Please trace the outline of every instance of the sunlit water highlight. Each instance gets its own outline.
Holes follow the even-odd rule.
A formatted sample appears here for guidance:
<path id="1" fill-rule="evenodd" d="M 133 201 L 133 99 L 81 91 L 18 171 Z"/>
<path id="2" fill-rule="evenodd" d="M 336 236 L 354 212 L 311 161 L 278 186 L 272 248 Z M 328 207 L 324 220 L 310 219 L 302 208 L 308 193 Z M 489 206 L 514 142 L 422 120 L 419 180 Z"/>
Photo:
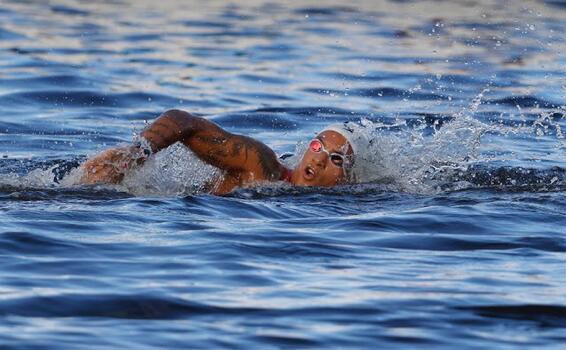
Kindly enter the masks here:
<path id="1" fill-rule="evenodd" d="M 0 1 L 0 306 L 0 348 L 220 348 L 416 348 L 561 348 L 566 341 L 566 283 L 564 226 L 566 222 L 565 56 L 566 7 L 559 1 L 496 2 L 376 1 L 274 3 L 257 0 L 243 3 L 158 1 L 104 2 L 57 1 L 43 3 Z M 206 195 L 206 183 L 220 174 L 180 145 L 174 145 L 126 176 L 124 183 L 116 186 L 77 186 L 75 165 L 97 151 L 131 141 L 147 123 L 169 108 L 180 108 L 205 116 L 229 130 L 259 138 L 294 165 L 306 142 L 327 124 L 350 120 L 363 124 L 373 142 L 363 153 L 366 163 L 360 183 L 331 189 L 297 188 L 280 183 L 238 190 L 223 198 Z"/>

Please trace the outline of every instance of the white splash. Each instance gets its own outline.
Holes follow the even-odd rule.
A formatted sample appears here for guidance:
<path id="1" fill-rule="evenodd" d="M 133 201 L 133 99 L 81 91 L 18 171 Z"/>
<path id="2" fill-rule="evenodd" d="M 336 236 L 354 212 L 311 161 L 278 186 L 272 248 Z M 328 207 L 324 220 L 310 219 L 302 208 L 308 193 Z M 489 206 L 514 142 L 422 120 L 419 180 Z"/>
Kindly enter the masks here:
<path id="1" fill-rule="evenodd" d="M 58 184 L 53 180 L 54 176 L 51 170 L 57 166 L 53 166 L 48 169 L 37 169 L 31 170 L 28 174 L 24 175 L 20 175 L 13 173 L 3 174 L 0 181 L 0 185 L 10 186 L 20 188 L 47 188 L 56 186 Z"/>
<path id="2" fill-rule="evenodd" d="M 491 156 L 481 154 L 480 147 L 486 146 L 486 142 L 482 142 L 486 133 L 502 136 L 513 134 L 522 134 L 526 137 L 541 136 L 555 133 L 559 149 L 564 145 L 564 135 L 559 123 L 552 120 L 552 112 L 541 113 L 540 117 L 531 125 L 523 124 L 514 126 L 492 123 L 487 124 L 478 120 L 474 116 L 481 104 L 485 93 L 490 91 L 486 88 L 476 96 L 469 106 L 452 115 L 451 119 L 439 128 L 435 127 L 434 132 L 424 132 L 432 128 L 424 120 L 415 126 L 399 125 L 389 125 L 373 122 L 367 119 L 362 119 L 358 123 L 363 129 L 366 138 L 372 140 L 368 147 L 359 149 L 355 160 L 358 174 L 357 183 L 385 184 L 398 191 L 417 193 L 433 193 L 443 191 L 447 188 L 458 189 L 470 187 L 472 185 L 459 180 L 457 174 L 466 172 L 471 166 L 496 160 L 504 162 L 515 156 L 514 154 L 503 156 L 497 159 Z M 296 145 L 295 156 L 288 160 L 288 166 L 296 166 L 307 147 L 303 142 Z"/>
<path id="3" fill-rule="evenodd" d="M 466 188 L 470 186 L 453 175 L 464 172 L 476 164 L 486 164 L 494 160 L 505 164 L 517 156 L 512 152 L 499 156 L 482 154 L 479 148 L 487 145 L 483 139 L 487 134 L 499 137 L 521 134 L 528 138 L 554 135 L 558 157 L 564 157 L 565 135 L 560 123 L 564 120 L 563 115 L 558 121 L 555 116 L 564 114 L 561 106 L 556 112 L 550 111 L 541 112 L 538 118 L 529 125 L 522 113 L 518 117 L 522 122 L 513 126 L 495 122 L 485 123 L 478 120 L 474 116 L 481 104 L 486 88 L 468 106 L 455 114 L 439 128 L 428 124 L 424 120 L 411 127 L 401 120 L 392 125 L 363 119 L 358 122 L 370 143 L 368 147 L 361 148 L 356 156 L 357 183 L 386 185 L 391 190 L 415 193 L 433 193 L 450 189 Z M 221 170 L 202 161 L 184 145 L 177 143 L 151 156 L 143 165 L 130 170 L 120 185 L 109 185 L 109 187 L 141 196 L 180 196 L 210 192 L 223 174 Z M 74 169 L 57 184 L 54 180 L 53 166 L 47 169 L 35 169 L 25 175 L 3 174 L 0 185 L 28 188 L 70 187 L 80 186 L 81 168 Z M 282 161 L 289 167 L 295 168 L 308 146 L 304 141 L 296 144 L 294 155 Z"/>
<path id="4" fill-rule="evenodd" d="M 195 154 L 186 147 L 180 143 L 176 143 L 153 155 L 141 166 L 133 169 L 127 173 L 121 184 L 127 192 L 138 195 L 178 196 L 208 192 L 213 188 L 216 179 L 223 175 L 221 170 L 200 160 Z"/>

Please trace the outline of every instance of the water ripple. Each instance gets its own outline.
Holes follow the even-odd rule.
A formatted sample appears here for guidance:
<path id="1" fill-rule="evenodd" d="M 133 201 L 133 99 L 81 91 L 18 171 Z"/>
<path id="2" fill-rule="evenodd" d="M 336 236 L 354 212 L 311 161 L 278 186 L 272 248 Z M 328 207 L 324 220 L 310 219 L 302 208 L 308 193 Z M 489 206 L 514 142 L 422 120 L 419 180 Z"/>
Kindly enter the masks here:
<path id="1" fill-rule="evenodd" d="M 0 345 L 9 348 L 409 348 L 426 347 L 474 349 L 558 348 L 565 342 L 564 237 L 566 176 L 564 98 L 564 7 L 561 1 L 526 1 L 519 6 L 503 6 L 499 1 L 447 2 L 398 0 L 308 5 L 294 2 L 104 1 L 55 0 L 51 1 L 3 1 L 0 12 Z M 185 184 L 201 177 L 199 160 L 180 144 L 167 149 L 172 156 L 154 164 L 150 178 L 124 186 L 83 186 L 73 182 L 72 170 L 90 154 L 129 141 L 150 121 L 170 108 L 180 108 L 213 121 L 232 132 L 249 135 L 271 146 L 292 167 L 313 135 L 330 123 L 362 120 L 373 140 L 365 155 L 371 159 L 370 176 L 362 183 L 331 188 L 302 188 L 280 183 L 241 189 L 221 197 L 194 192 L 190 185 L 177 192 L 172 176 Z"/>

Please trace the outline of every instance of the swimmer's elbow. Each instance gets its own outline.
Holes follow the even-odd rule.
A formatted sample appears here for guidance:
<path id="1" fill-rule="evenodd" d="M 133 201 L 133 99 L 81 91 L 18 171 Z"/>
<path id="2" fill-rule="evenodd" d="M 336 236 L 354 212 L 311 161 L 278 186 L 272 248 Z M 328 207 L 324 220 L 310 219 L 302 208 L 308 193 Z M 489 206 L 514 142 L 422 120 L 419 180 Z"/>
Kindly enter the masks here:
<path id="1" fill-rule="evenodd" d="M 187 130 L 196 126 L 196 124 L 203 123 L 201 122 L 206 121 L 204 118 L 196 116 L 185 111 L 176 109 L 171 109 L 163 113 L 162 116 L 171 120 L 175 124 L 176 124 L 178 129 L 183 130 Z"/>
<path id="2" fill-rule="evenodd" d="M 176 133 L 185 141 L 186 141 L 193 136 L 199 133 L 212 133 L 225 135 L 229 133 L 213 122 L 209 120 L 178 109 L 170 109 L 161 115 L 167 118 L 176 126 L 175 129 Z"/>
<path id="3" fill-rule="evenodd" d="M 202 127 L 205 123 L 204 119 L 193 115 L 187 112 L 176 109 L 172 109 L 165 112 L 160 116 L 150 125 L 142 131 L 141 136 L 149 142 L 152 151 L 156 152 L 178 141 L 182 141 L 189 136 L 195 131 Z"/>

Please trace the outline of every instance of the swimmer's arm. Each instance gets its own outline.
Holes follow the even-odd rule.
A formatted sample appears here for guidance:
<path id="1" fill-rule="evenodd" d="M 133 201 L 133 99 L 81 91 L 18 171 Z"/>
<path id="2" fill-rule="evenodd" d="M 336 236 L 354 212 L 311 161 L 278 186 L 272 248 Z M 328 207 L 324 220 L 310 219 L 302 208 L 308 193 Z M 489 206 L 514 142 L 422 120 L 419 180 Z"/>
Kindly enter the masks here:
<path id="1" fill-rule="evenodd" d="M 219 168 L 230 172 L 234 175 L 245 172 L 250 174 L 258 180 L 274 180 L 279 178 L 282 168 L 275 153 L 266 145 L 252 138 L 234 134 L 228 132 L 209 120 L 195 116 L 181 110 L 171 110 L 166 112 L 140 134 L 147 140 L 152 152 L 156 152 L 176 142 L 180 141 L 204 161 Z"/>
<path id="2" fill-rule="evenodd" d="M 160 116 L 140 134 L 148 143 L 109 149 L 89 159 L 81 166 L 83 173 L 80 182 L 84 184 L 107 183 L 119 183 L 123 178 L 127 169 L 133 166 L 142 164 L 151 153 L 155 153 L 177 142 L 181 142 L 190 149 L 199 157 L 208 163 L 226 171 L 236 178 L 244 172 L 258 180 L 275 180 L 279 178 L 283 168 L 279 162 L 275 153 L 266 145 L 252 138 L 240 135 L 231 134 L 212 122 L 179 110 L 170 110 Z M 145 149 L 149 145 L 149 150 Z"/>
<path id="3" fill-rule="evenodd" d="M 108 183 L 119 183 L 123 178 L 126 170 L 136 164 L 142 164 L 147 156 L 138 146 L 126 146 L 114 148 L 104 151 L 89 159 L 81 165 L 82 173 L 80 183 L 85 184 Z"/>

